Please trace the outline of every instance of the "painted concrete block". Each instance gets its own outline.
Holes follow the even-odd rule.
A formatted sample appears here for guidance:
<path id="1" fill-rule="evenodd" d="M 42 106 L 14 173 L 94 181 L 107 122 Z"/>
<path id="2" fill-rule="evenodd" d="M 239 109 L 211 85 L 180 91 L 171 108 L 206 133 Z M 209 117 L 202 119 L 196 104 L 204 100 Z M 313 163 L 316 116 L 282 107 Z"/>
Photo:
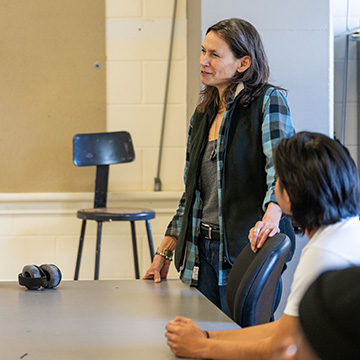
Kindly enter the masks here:
<path id="1" fill-rule="evenodd" d="M 154 147 L 159 146 L 164 106 L 163 104 L 152 105 L 131 105 L 109 106 L 107 112 L 108 122 L 108 129 L 125 129 L 131 133 L 135 148 L 150 147 Z M 177 147 L 186 145 L 186 118 L 184 105 L 168 104 L 166 111 L 164 138 L 164 146 L 169 147 Z"/>
<path id="2" fill-rule="evenodd" d="M 171 17 L 172 19 L 173 14 L 174 4 L 174 0 L 143 0 L 144 4 L 144 16 L 149 17 Z M 186 12 L 186 0 L 178 0 L 176 12 L 177 22 L 179 18 L 185 18 Z"/>
<path id="3" fill-rule="evenodd" d="M 118 103 L 122 104 L 131 103 L 141 103 L 141 93 L 142 85 L 141 87 L 142 70 L 140 62 L 108 62 L 107 65 L 107 103 L 110 104 Z"/>
<path id="4" fill-rule="evenodd" d="M 135 155 L 135 159 L 133 162 L 129 163 L 113 165 L 110 170 L 109 191 L 141 191 L 143 188 L 142 179 L 143 167 L 142 150 L 136 150 Z"/>
<path id="5" fill-rule="evenodd" d="M 183 173 L 185 161 L 185 150 L 183 149 L 164 148 L 162 158 L 160 176 L 162 183 L 162 189 L 165 191 L 177 191 L 184 188 L 183 181 Z M 144 151 L 144 180 L 143 180 L 145 189 L 143 190 L 149 191 L 154 189 L 154 179 L 156 175 L 158 163 L 157 158 L 158 151 L 154 149 L 155 150 L 148 150 Z"/>
<path id="6" fill-rule="evenodd" d="M 56 257 L 56 239 L 52 236 L 24 236 L 20 237 L 0 237 L 0 280 L 6 280 L 17 281 L 17 277 L 25 265 L 32 264 L 40 265 L 46 263 L 55 263 Z"/>
<path id="7" fill-rule="evenodd" d="M 163 103 L 164 99 L 167 70 L 167 62 L 145 62 L 143 65 L 143 75 L 144 103 Z M 186 99 L 186 64 L 182 61 L 173 61 L 171 65 L 171 70 L 169 84 L 168 103 L 185 103 Z"/>
<path id="8" fill-rule="evenodd" d="M 148 60 L 157 61 L 155 60 L 167 61 L 169 57 L 170 39 L 166 38 L 156 39 L 108 39 L 106 43 L 106 52 L 108 60 L 121 60 L 128 61 L 132 60 L 136 61 L 141 60 Z M 173 43 L 172 56 L 172 60 L 184 60 L 186 55 L 186 38 L 176 38 Z"/>
<path id="9" fill-rule="evenodd" d="M 106 18 L 113 17 L 138 17 L 142 16 L 142 0 L 130 0 L 132 1 L 124 0 L 106 0 L 105 4 Z"/>

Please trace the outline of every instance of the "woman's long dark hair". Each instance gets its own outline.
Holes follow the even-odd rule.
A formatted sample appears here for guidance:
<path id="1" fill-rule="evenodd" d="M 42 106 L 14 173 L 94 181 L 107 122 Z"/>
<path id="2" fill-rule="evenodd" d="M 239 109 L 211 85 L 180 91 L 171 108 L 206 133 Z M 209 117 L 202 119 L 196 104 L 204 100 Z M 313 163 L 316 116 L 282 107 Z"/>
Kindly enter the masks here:
<path id="1" fill-rule="evenodd" d="M 244 90 L 239 101 L 241 105 L 245 106 L 249 105 L 254 98 L 259 95 L 263 87 L 267 84 L 270 73 L 267 57 L 259 34 L 253 25 L 243 19 L 231 18 L 219 22 L 208 28 L 206 34 L 212 31 L 227 43 L 236 59 L 239 59 L 247 55 L 251 57 L 251 65 L 247 70 L 241 73 L 236 73 L 233 78 L 229 79 L 229 84 L 223 95 L 223 99 L 219 99 L 219 94 L 217 88 L 212 86 L 204 86 L 200 93 L 200 98 L 198 110 L 203 113 L 209 105 L 214 101 L 222 100 L 227 101 L 234 92 L 238 84 L 243 82 L 244 86 Z"/>

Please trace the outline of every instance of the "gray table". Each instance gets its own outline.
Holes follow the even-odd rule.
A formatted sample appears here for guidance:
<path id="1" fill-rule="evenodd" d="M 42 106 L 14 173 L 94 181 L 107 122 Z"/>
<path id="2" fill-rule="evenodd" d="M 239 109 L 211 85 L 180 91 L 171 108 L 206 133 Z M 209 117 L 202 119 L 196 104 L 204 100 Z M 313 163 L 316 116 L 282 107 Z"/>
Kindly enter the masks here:
<path id="1" fill-rule="evenodd" d="M 231 320 L 194 288 L 190 288 L 177 280 L 170 280 L 156 285 L 152 281 L 134 280 L 102 280 L 98 281 L 63 281 L 57 289 L 30 291 L 14 282 L 0 282 L 0 349 L 1 359 L 48 360 L 74 360 L 143 359 L 175 359 L 166 344 L 165 325 L 177 315 L 190 317 L 203 328 L 209 330 L 239 328 Z"/>

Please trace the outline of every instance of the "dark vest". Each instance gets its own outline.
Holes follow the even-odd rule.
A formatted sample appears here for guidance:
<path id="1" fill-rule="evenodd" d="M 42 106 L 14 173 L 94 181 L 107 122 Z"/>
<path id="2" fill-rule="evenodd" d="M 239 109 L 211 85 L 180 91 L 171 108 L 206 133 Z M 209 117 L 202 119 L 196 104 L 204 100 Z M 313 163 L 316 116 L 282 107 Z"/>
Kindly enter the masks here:
<path id="1" fill-rule="evenodd" d="M 248 232 L 263 215 L 262 204 L 267 190 L 265 166 L 266 158 L 263 152 L 262 139 L 262 122 L 263 118 L 262 109 L 264 95 L 268 87 L 266 87 L 259 96 L 254 99 L 248 107 L 244 107 L 237 103 L 238 97 L 232 105 L 229 116 L 225 137 L 223 180 L 222 214 L 224 230 L 225 261 L 232 265 L 239 253 L 249 241 Z M 190 151 L 191 157 L 188 169 L 185 193 L 186 194 L 183 224 L 177 243 L 175 255 L 175 265 L 178 270 L 183 262 L 187 236 L 191 236 L 191 212 L 198 181 L 201 161 L 208 138 L 208 133 L 216 111 L 215 103 L 203 115 L 195 112 L 191 137 Z M 295 236 L 291 225 L 288 219 L 282 218 L 280 225 L 281 231 L 287 233 L 293 242 L 291 257 L 295 246 Z"/>
<path id="2" fill-rule="evenodd" d="M 244 107 L 238 104 L 234 104 L 233 111 L 230 117 L 226 133 L 226 149 L 224 153 L 223 184 L 223 198 L 222 209 L 224 230 L 225 250 L 227 260 L 233 263 L 239 253 L 248 242 L 248 233 L 250 228 L 254 226 L 256 222 L 262 219 L 263 213 L 262 207 L 267 189 L 265 168 L 266 162 L 266 158 L 263 152 L 262 139 L 262 124 L 263 116 L 262 111 L 264 92 L 252 101 L 248 107 Z"/>

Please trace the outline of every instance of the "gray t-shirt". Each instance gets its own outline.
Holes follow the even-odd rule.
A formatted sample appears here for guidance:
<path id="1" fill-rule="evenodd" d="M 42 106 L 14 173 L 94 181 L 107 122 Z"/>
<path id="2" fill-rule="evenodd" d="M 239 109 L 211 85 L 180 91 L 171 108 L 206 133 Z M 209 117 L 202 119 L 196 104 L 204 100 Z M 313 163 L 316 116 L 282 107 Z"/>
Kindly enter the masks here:
<path id="1" fill-rule="evenodd" d="M 212 141 L 208 141 L 204 154 L 201 167 L 200 176 L 200 183 L 201 197 L 203 202 L 202 219 L 203 223 L 215 225 L 219 225 L 218 199 L 217 182 L 217 166 L 216 155 L 213 159 L 212 156 L 213 152 L 216 147 L 217 139 Z"/>

